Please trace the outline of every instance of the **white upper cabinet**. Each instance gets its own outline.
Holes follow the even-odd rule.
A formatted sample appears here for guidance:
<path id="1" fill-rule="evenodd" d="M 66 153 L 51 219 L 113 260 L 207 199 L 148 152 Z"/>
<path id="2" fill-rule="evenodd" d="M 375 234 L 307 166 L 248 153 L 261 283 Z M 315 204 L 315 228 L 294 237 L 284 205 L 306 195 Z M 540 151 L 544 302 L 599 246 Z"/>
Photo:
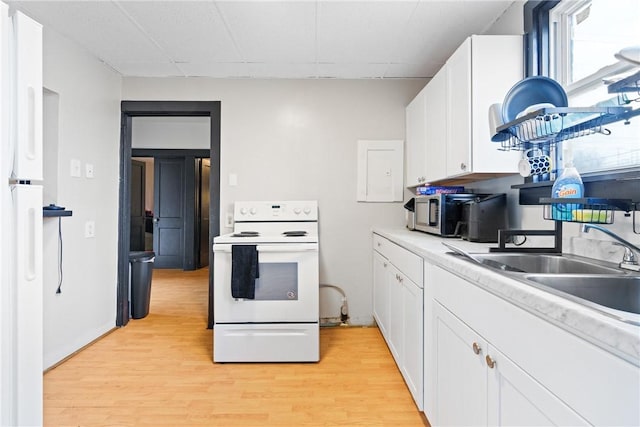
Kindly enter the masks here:
<path id="1" fill-rule="evenodd" d="M 501 102 L 511 87 L 523 78 L 523 45 L 521 36 L 471 36 L 454 53 L 446 63 L 447 110 L 448 114 L 447 123 L 446 178 L 470 174 L 509 174 L 517 172 L 517 163 L 521 153 L 499 151 L 499 144 L 492 142 L 488 118 L 489 107 L 495 103 Z M 427 141 L 427 146 L 439 143 L 435 141 Z"/>
<path id="2" fill-rule="evenodd" d="M 447 122 L 448 115 L 447 106 L 446 70 L 442 69 L 437 73 L 426 87 L 426 114 L 425 118 L 426 122 L 426 141 L 424 142 L 426 155 L 426 168 L 424 172 L 427 182 L 440 179 L 446 175 L 446 164 L 444 160 L 446 156 L 447 140 L 448 129 Z"/>
<path id="3" fill-rule="evenodd" d="M 408 187 L 423 185 L 426 181 L 426 117 L 425 104 L 428 87 L 427 85 L 414 99 L 406 108 L 406 114 L 405 118 L 406 122 L 406 164 L 405 185 Z"/>
<path id="4" fill-rule="evenodd" d="M 407 167 L 406 186 L 410 187 L 426 183 L 464 178 L 469 181 L 516 173 L 520 153 L 499 151 L 500 145 L 491 141 L 488 120 L 488 112 L 491 105 L 502 101 L 510 88 L 523 77 L 523 49 L 522 36 L 474 35 L 465 40 L 441 69 L 407 108 Z M 424 117 L 418 114 L 424 110 Z"/>

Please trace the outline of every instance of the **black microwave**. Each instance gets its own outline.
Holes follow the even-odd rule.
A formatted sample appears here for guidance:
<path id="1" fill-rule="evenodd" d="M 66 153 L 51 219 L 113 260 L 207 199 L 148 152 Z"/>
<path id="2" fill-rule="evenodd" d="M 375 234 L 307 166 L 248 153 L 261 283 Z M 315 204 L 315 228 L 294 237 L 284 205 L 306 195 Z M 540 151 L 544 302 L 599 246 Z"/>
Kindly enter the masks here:
<path id="1" fill-rule="evenodd" d="M 457 231 L 458 224 L 463 220 L 463 204 L 477 197 L 477 194 L 463 193 L 456 193 L 452 194 L 438 194 L 415 197 L 415 229 L 421 231 L 446 237 L 453 237 L 458 236 Z"/>

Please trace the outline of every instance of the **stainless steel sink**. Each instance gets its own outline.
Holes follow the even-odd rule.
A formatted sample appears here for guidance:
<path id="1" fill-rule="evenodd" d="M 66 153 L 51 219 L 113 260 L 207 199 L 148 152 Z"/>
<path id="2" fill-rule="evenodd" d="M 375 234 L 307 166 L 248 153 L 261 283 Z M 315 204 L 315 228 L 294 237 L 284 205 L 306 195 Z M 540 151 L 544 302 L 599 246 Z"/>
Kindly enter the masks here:
<path id="1" fill-rule="evenodd" d="M 611 309 L 633 314 L 640 315 L 640 275 L 602 275 L 594 276 L 572 275 L 538 275 L 532 274 L 521 277 L 527 282 L 534 282 L 538 288 L 549 291 L 560 296 L 568 296 L 575 301 L 599 309 Z M 630 323 L 639 324 L 640 316 L 628 316 L 624 313 L 612 313 L 617 317 Z"/>
<path id="2" fill-rule="evenodd" d="M 619 269 L 615 264 L 567 254 L 542 254 L 520 253 L 489 253 L 487 254 L 473 254 L 474 258 L 486 266 L 515 273 L 519 272 L 530 273 L 556 274 L 625 274 L 624 270 Z"/>
<path id="3" fill-rule="evenodd" d="M 447 246 L 458 253 L 452 254 L 495 270 L 526 284 L 597 310 L 619 320 L 640 326 L 640 274 L 620 269 L 616 264 L 569 254 L 505 253 L 466 253 L 448 245 Z"/>

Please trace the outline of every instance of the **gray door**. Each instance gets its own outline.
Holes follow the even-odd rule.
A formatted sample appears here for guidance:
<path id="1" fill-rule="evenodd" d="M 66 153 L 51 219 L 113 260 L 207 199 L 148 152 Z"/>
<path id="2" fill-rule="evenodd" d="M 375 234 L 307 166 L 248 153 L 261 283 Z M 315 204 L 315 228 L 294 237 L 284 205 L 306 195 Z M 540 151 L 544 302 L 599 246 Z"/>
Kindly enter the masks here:
<path id="1" fill-rule="evenodd" d="M 210 159 L 199 159 L 199 193 L 197 210 L 198 214 L 197 228 L 198 232 L 199 249 L 198 254 L 197 268 L 205 267 L 209 265 L 209 221 L 210 214 L 209 210 L 210 198 Z"/>
<path id="2" fill-rule="evenodd" d="M 183 268 L 184 250 L 184 194 L 185 166 L 183 158 L 156 158 L 154 166 L 154 222 L 153 245 L 156 255 L 154 268 Z"/>
<path id="3" fill-rule="evenodd" d="M 131 160 L 131 183 L 130 196 L 131 200 L 130 219 L 130 251 L 145 251 L 145 163 L 137 160 Z"/>

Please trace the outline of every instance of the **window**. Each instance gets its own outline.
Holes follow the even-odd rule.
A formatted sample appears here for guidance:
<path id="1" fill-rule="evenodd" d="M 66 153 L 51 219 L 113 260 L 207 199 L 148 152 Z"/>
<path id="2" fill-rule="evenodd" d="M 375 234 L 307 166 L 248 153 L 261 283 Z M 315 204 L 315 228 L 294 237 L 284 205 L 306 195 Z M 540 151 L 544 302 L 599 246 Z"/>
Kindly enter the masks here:
<path id="1" fill-rule="evenodd" d="M 623 49 L 640 43 L 640 2 L 636 0 L 563 0 L 549 11 L 549 76 L 560 82 L 569 95 L 569 106 L 576 107 L 625 105 L 636 109 L 640 107 L 640 91 L 620 94 L 608 94 L 607 84 L 639 72 L 640 65 L 617 59 L 614 55 Z M 628 123 L 618 122 L 607 126 L 612 135 L 595 134 L 573 142 L 574 162 L 580 172 L 601 172 L 640 167 L 640 115 Z"/>

